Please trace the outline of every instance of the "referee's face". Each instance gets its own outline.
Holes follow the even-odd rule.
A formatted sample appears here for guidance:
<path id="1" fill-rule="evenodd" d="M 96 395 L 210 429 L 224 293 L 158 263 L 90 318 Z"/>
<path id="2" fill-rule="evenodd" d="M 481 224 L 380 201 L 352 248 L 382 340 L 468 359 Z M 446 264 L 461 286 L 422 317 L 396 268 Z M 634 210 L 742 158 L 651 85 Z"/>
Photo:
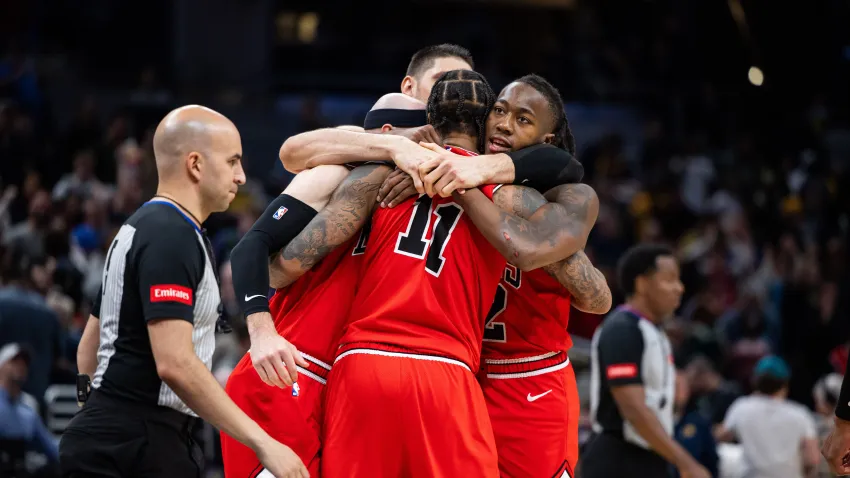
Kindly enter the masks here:
<path id="1" fill-rule="evenodd" d="M 678 264 L 675 258 L 671 256 L 659 256 L 656 261 L 656 271 L 648 279 L 648 296 L 656 315 L 660 317 L 670 317 L 680 305 L 682 296 L 684 291 L 684 287 L 680 279 L 680 272 Z"/>
<path id="2" fill-rule="evenodd" d="M 245 184 L 246 180 L 245 174 L 241 164 L 242 154 L 241 138 L 235 126 L 229 125 L 218 134 L 214 135 L 211 144 L 211 148 L 205 156 L 205 161 L 204 173 L 200 184 L 205 199 L 210 206 L 213 212 L 221 212 L 227 210 L 230 204 L 235 197 L 239 186 Z"/>

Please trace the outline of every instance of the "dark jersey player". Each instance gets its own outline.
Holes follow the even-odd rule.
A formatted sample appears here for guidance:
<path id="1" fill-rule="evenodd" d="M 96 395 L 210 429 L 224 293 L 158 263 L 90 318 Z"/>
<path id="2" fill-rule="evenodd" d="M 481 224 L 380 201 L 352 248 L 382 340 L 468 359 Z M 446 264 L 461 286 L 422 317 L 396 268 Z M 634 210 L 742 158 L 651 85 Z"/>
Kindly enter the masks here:
<path id="1" fill-rule="evenodd" d="M 274 320 L 275 332 L 297 348 L 306 365 L 297 368 L 300 379 L 290 387 L 283 388 L 268 386 L 255 368 L 250 354 L 243 357 L 230 376 L 226 388 L 231 398 L 272 436 L 286 444 L 296 452 L 314 477 L 320 476 L 321 462 L 321 423 L 323 415 L 323 391 L 354 294 L 353 284 L 357 284 L 369 230 L 365 227 L 356 237 L 350 237 L 365 224 L 375 204 L 375 195 L 389 170 L 386 166 L 364 165 L 353 170 L 334 192 L 329 202 L 286 247 L 281 254 L 282 259 L 272 269 L 271 284 L 278 289 L 268 305 Z M 222 433 L 222 446 L 226 477 L 257 477 L 263 470 L 255 454 L 248 448 Z M 381 98 L 370 113 L 383 114 L 401 128 L 420 124 L 424 115 L 424 106 L 411 103 L 402 94 L 391 94 Z M 387 132 L 389 125 L 373 132 Z"/>

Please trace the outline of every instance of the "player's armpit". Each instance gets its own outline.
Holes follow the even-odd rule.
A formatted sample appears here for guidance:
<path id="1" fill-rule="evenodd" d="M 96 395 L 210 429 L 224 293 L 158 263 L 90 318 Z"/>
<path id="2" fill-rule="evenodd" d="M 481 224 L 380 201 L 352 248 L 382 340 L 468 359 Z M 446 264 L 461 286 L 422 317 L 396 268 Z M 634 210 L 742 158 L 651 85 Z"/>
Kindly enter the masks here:
<path id="1" fill-rule="evenodd" d="M 565 259 L 584 247 L 590 230 L 595 222 L 598 211 L 598 199 L 591 187 L 579 184 L 560 187 L 570 189 L 570 198 L 574 201 L 566 205 L 552 202 L 547 203 L 543 196 L 531 189 L 515 186 L 504 186 L 494 194 L 494 204 L 477 200 L 472 210 L 467 211 L 474 223 L 507 260 L 523 270 L 532 270 Z M 465 210 L 471 198 L 461 198 Z M 480 195 L 472 195 L 473 201 Z"/>
<path id="2" fill-rule="evenodd" d="M 610 288 L 603 274 L 593 266 L 584 251 L 579 251 L 568 258 L 557 263 L 544 266 L 544 270 L 569 291 L 572 297 L 571 303 L 576 309 L 593 314 L 606 314 L 612 306 L 612 296 Z"/>
<path id="3" fill-rule="evenodd" d="M 281 259 L 277 263 L 284 278 L 282 282 L 271 284 L 278 288 L 289 284 L 305 273 L 335 248 L 352 238 L 368 220 L 376 204 L 376 197 L 379 189 L 390 169 L 381 165 L 367 165 L 355 168 L 336 190 L 327 206 L 320 212 L 282 252 Z"/>

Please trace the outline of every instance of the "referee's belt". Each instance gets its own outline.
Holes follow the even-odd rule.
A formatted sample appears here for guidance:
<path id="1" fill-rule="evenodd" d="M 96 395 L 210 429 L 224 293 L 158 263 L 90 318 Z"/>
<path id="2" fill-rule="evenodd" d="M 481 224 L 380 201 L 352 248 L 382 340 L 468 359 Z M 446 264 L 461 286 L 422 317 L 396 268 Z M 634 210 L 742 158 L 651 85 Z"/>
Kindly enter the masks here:
<path id="1" fill-rule="evenodd" d="M 480 373 L 486 374 L 487 378 L 496 379 L 507 379 L 520 378 L 534 376 L 552 372 L 565 368 L 570 364 L 569 358 L 566 352 L 561 351 L 559 352 L 551 352 L 536 356 L 512 359 L 486 359 L 482 361 Z"/>

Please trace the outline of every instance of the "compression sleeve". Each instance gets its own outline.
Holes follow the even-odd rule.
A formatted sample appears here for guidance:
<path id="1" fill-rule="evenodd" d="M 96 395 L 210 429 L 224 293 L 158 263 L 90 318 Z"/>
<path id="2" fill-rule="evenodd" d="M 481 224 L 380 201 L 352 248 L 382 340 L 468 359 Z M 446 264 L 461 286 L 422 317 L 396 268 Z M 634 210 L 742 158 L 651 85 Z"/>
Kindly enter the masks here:
<path id="1" fill-rule="evenodd" d="M 850 421 L 850 378 L 848 378 L 848 374 L 850 374 L 850 367 L 846 367 L 844 377 L 835 412 L 835 414 L 839 419 Z"/>
<path id="2" fill-rule="evenodd" d="M 542 193 L 554 187 L 566 184 L 581 182 L 584 174 L 584 169 L 580 162 L 565 150 L 548 144 L 539 144 L 516 151 L 507 153 L 513 161 L 515 172 L 514 184 L 533 188 Z"/>
<path id="3" fill-rule="evenodd" d="M 308 224 L 318 212 L 301 201 L 284 193 L 274 200 L 232 251 L 231 258 L 232 276 L 237 302 L 245 315 L 269 311 L 268 294 L 270 286 L 269 277 L 269 257 L 283 248 Z"/>

